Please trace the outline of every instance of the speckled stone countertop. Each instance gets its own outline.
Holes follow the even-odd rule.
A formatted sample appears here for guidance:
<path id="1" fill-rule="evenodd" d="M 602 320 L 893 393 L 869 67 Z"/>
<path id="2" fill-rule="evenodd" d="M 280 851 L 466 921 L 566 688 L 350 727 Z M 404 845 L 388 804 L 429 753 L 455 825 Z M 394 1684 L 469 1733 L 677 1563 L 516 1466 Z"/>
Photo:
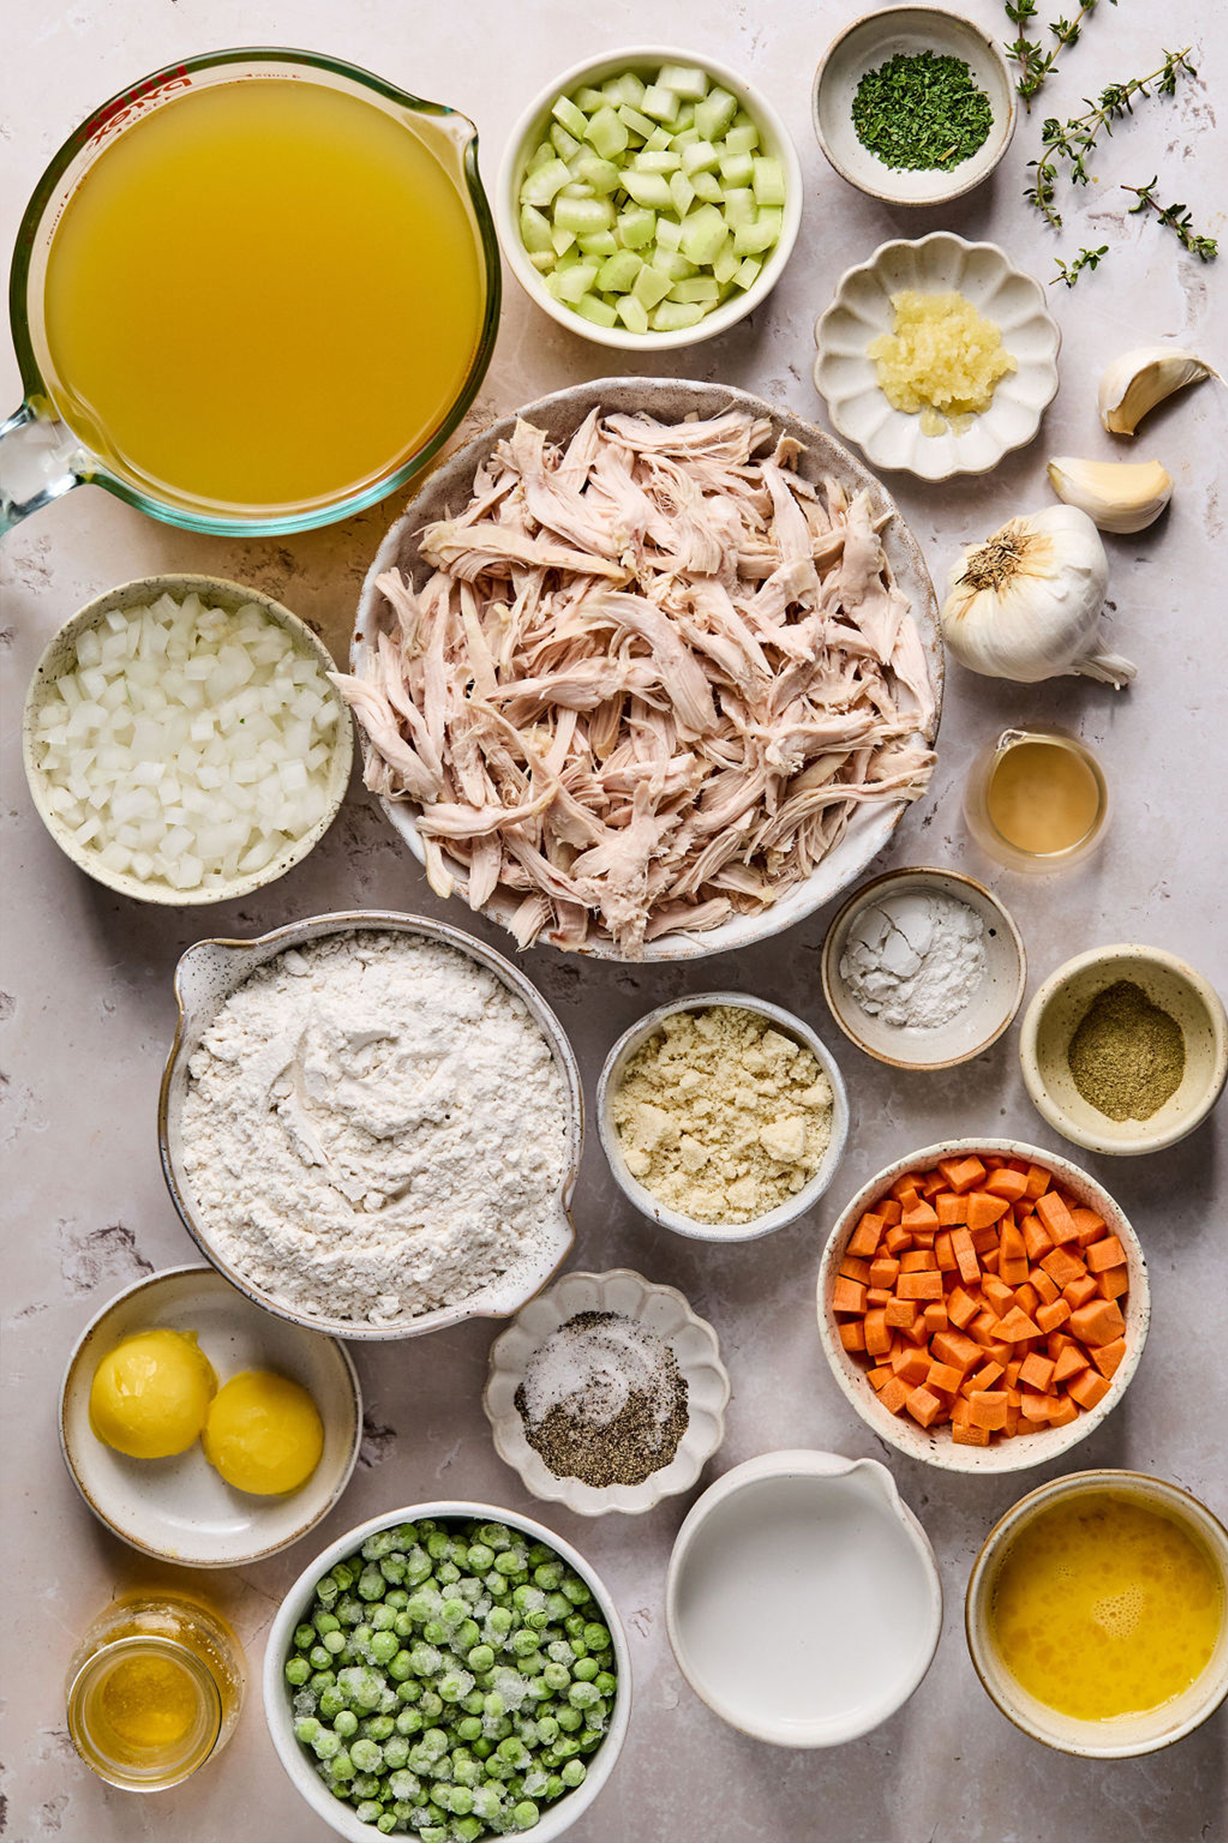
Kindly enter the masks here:
<path id="1" fill-rule="evenodd" d="M 3 1779 L 9 1836 L 21 1839 L 317 1840 L 327 1836 L 277 1766 L 254 1693 L 226 1756 L 177 1792 L 145 1798 L 110 1791 L 78 1763 L 64 1730 L 63 1670 L 77 1636 L 117 1588 L 164 1578 L 90 1518 L 57 1454 L 55 1407 L 62 1367 L 79 1330 L 111 1295 L 140 1275 L 193 1257 L 158 1169 L 156 1088 L 175 1019 L 170 980 L 177 955 L 200 933 L 249 934 L 321 910 L 367 905 L 446 913 L 359 786 L 313 857 L 251 902 L 177 916 L 119 900 L 74 871 L 36 821 L 20 771 L 17 718 L 27 678 L 46 638 L 87 598 L 121 580 L 162 569 L 206 569 L 270 590 L 344 651 L 358 585 L 396 504 L 298 539 L 243 542 L 187 536 L 86 488 L 30 521 L 1 550 L 5 676 L 0 1083 L 4 1234 Z M 1093 409 L 1100 364 L 1133 344 L 1173 337 L 1224 362 L 1223 276 L 1183 255 L 1158 224 L 1126 216 L 1120 184 L 1161 172 L 1162 195 L 1190 200 L 1199 228 L 1224 236 L 1225 171 L 1213 110 L 1228 97 L 1228 57 L 1213 9 L 1197 0 L 1099 9 L 992 183 L 948 211 L 889 211 L 852 192 L 825 167 L 807 119 L 814 62 L 855 0 L 733 2 L 623 0 L 594 10 L 555 0 L 428 9 L 332 0 L 56 0 L 22 12 L 0 74 L 0 217 L 6 246 L 42 167 L 69 129 L 122 84 L 183 54 L 252 40 L 329 49 L 476 118 L 488 177 L 525 96 L 580 56 L 661 36 L 742 67 L 783 110 L 802 154 L 808 189 L 800 245 L 771 302 L 729 336 L 644 369 L 735 381 L 823 422 L 811 379 L 812 325 L 841 271 L 886 238 L 944 227 L 995 240 L 1042 278 L 1082 243 L 1112 245 L 1111 262 L 1050 298 L 1063 326 L 1062 389 L 1039 440 L 986 478 L 935 488 L 891 483 L 940 580 L 958 545 L 1049 499 L 1042 468 L 1048 453 L 1109 455 Z M 815 1755 L 777 1751 L 731 1732 L 692 1695 L 671 1660 L 661 1608 L 666 1559 L 686 1502 L 669 1501 L 641 1520 L 587 1522 L 531 1502 L 495 1455 L 479 1402 L 492 1328 L 478 1322 L 424 1341 L 355 1348 L 369 1410 L 361 1464 L 342 1503 L 307 1542 L 260 1566 L 209 1580 L 257 1666 L 276 1600 L 316 1548 L 364 1517 L 434 1495 L 470 1496 L 535 1510 L 589 1555 L 616 1593 L 634 1649 L 635 1705 L 623 1760 L 574 1835 L 587 1839 L 1208 1839 L 1226 1835 L 1225 1712 L 1167 1754 L 1100 1765 L 1052 1755 L 1013 1730 L 983 1697 L 964 1650 L 961 1596 L 972 1556 L 993 1519 L 1055 1467 L 1002 1479 L 952 1477 L 891 1456 L 892 1471 L 937 1549 L 947 1600 L 944 1637 L 925 1687 L 895 1719 L 854 1746 Z M 958 865 L 986 877 L 1015 913 L 1030 955 L 1030 988 L 1077 949 L 1130 938 L 1176 950 L 1226 987 L 1222 896 L 1228 751 L 1228 653 L 1223 622 L 1225 395 L 1207 385 L 1153 416 L 1138 449 L 1164 459 L 1177 483 L 1171 514 L 1152 534 L 1111 540 L 1111 643 L 1140 666 L 1127 695 L 1076 680 L 1023 689 L 950 671 L 936 776 L 881 863 Z M 818 1025 L 846 1072 L 853 1122 L 841 1172 L 814 1215 L 768 1241 L 718 1249 L 655 1232 L 621 1200 L 590 1134 L 575 1210 L 581 1266 L 629 1265 L 680 1288 L 718 1328 L 735 1389 L 718 1470 L 771 1447 L 803 1445 L 887 1457 L 836 1391 L 815 1336 L 812 1285 L 824 1237 L 844 1198 L 892 1156 L 950 1133 L 1007 1133 L 1062 1148 L 1025 1099 L 1013 1030 L 976 1064 L 933 1076 L 895 1075 L 851 1049 L 826 1015 L 817 973 L 827 911 L 759 950 L 674 970 L 587 964 L 538 948 L 522 959 L 570 1032 L 590 1085 L 614 1036 L 649 1006 L 681 992 L 734 987 L 785 1003 Z M 1227 1512 L 1223 1109 L 1193 1139 L 1137 1162 L 1083 1157 L 1132 1216 L 1150 1262 L 1154 1317 L 1148 1349 L 1123 1406 L 1069 1460 L 1161 1472 Z M 1112 828 L 1102 853 L 1064 877 L 1031 881 L 987 866 L 963 831 L 959 794 L 971 755 L 1005 723 L 1038 719 L 1070 725 L 1103 755 L 1114 797 Z M 1042 118 L 1192 41 L 1200 78 L 1120 127 L 1055 241 L 1019 197 Z M 509 281 L 498 348 L 470 428 L 566 382 L 603 375 L 608 357 L 533 310 Z M 1002 33 L 999 0 L 965 0 L 965 9 Z M 453 905 L 447 917 L 507 949 L 507 940 Z M 17 373 L 6 348 L 0 368 L 14 404 Z"/>

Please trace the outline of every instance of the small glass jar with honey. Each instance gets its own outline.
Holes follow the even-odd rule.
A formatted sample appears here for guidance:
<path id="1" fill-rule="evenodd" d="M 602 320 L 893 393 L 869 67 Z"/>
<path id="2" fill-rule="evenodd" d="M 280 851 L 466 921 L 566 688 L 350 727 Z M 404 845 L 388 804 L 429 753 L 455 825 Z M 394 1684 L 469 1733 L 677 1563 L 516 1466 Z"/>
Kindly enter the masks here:
<path id="1" fill-rule="evenodd" d="M 1108 787 L 1096 757 L 1078 738 L 1054 728 L 1024 730 L 1008 729 L 982 750 L 974 761 L 965 792 L 965 816 L 972 835 L 987 854 L 1009 868 L 1027 872 L 1046 872 L 1066 868 L 1087 856 L 1101 840 L 1108 818 Z"/>
<path id="2" fill-rule="evenodd" d="M 225 1745 L 237 1721 L 244 1687 L 244 1664 L 239 1644 L 226 1624 L 204 1604 L 176 1595 L 151 1593 L 126 1597 L 106 1608 L 88 1629 L 69 1666 L 67 1693 L 68 1728 L 80 1756 L 101 1779 L 129 1791 L 160 1791 L 186 1780 Z"/>

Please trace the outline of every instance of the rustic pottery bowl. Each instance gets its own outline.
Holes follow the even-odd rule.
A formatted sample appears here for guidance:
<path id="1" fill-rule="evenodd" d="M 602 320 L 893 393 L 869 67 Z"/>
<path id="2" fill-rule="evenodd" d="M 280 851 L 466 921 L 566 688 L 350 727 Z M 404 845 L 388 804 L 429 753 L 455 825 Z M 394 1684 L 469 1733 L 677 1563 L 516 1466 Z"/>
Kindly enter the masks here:
<path id="1" fill-rule="evenodd" d="M 291 1648 L 294 1632 L 313 1602 L 316 1582 L 339 1562 L 354 1554 L 368 1537 L 401 1523 L 430 1518 L 500 1522 L 553 1549 L 588 1585 L 600 1609 L 600 1617 L 611 1633 L 617 1668 L 618 1688 L 608 1731 L 600 1746 L 587 1759 L 588 1774 L 582 1784 L 543 1810 L 537 1823 L 517 1836 L 541 1844 L 560 1837 L 576 1824 L 604 1787 L 617 1762 L 627 1732 L 632 1698 L 631 1656 L 617 1606 L 606 1584 L 579 1552 L 553 1530 L 520 1513 L 487 1503 L 445 1500 L 408 1506 L 368 1519 L 337 1538 L 309 1563 L 282 1599 L 271 1625 L 265 1648 L 262 1685 L 265 1717 L 278 1759 L 300 1795 L 338 1836 L 366 1844 L 379 1835 L 373 1826 L 358 1820 L 354 1808 L 335 1798 L 316 1773 L 313 1758 L 295 1737 L 291 1693 L 283 1675 L 284 1662 Z"/>
<path id="2" fill-rule="evenodd" d="M 836 916 L 823 943 L 821 971 L 824 994 L 835 1021 L 849 1039 L 868 1055 L 895 1068 L 930 1071 L 962 1064 L 986 1052 L 1010 1026 L 1020 1007 L 1026 983 L 1026 955 L 1020 933 L 1005 906 L 982 884 L 963 874 L 935 867 L 917 867 L 888 872 L 855 889 Z M 851 929 L 867 905 L 912 892 L 950 896 L 970 907 L 982 920 L 987 973 L 969 1004 L 946 1025 L 926 1029 L 891 1026 L 864 1010 L 842 976 L 840 965 Z"/>
<path id="3" fill-rule="evenodd" d="M 709 1323 L 695 1314 L 682 1294 L 672 1287 L 651 1283 L 631 1270 L 621 1269 L 602 1274 L 569 1272 L 527 1304 L 492 1345 L 483 1404 L 500 1458 L 518 1472 L 526 1488 L 538 1499 L 559 1502 L 578 1515 L 595 1517 L 614 1510 L 631 1516 L 651 1509 L 663 1499 L 690 1490 L 723 1439 L 725 1410 L 731 1391 L 729 1376 L 720 1358 L 717 1335 Z M 635 1485 L 592 1486 L 578 1479 L 555 1475 L 526 1437 L 524 1421 L 515 1399 L 531 1357 L 562 1325 L 581 1312 L 614 1312 L 635 1320 L 656 1335 L 672 1351 L 688 1389 L 688 1425 L 671 1462 Z"/>
<path id="4" fill-rule="evenodd" d="M 348 911 L 309 918 L 249 940 L 210 939 L 196 943 L 181 956 L 174 979 L 179 1021 L 162 1078 L 158 1122 L 162 1170 L 172 1200 L 187 1231 L 212 1265 L 235 1287 L 267 1311 L 307 1329 L 350 1340 L 389 1340 L 421 1335 L 475 1317 L 509 1317 L 544 1285 L 569 1253 L 575 1234 L 568 1210 L 580 1161 L 583 1130 L 583 1100 L 578 1068 L 568 1040 L 556 1016 L 529 981 L 502 956 L 464 932 L 422 916 L 384 911 Z M 221 1006 L 252 972 L 289 948 L 334 934 L 385 931 L 420 937 L 455 949 L 489 971 L 523 1002 L 550 1047 L 561 1077 L 568 1110 L 566 1167 L 553 1203 L 542 1248 L 525 1256 L 493 1282 L 462 1301 L 412 1318 L 377 1325 L 365 1320 L 314 1317 L 291 1308 L 232 1266 L 218 1251 L 198 1211 L 184 1165 L 182 1118 L 191 1059 Z"/>
<path id="5" fill-rule="evenodd" d="M 937 601 L 921 549 L 884 488 L 849 452 L 822 431 L 759 397 L 730 386 L 663 378 L 630 378 L 623 376 L 570 386 L 524 407 L 516 415 L 545 429 L 553 441 L 565 441 L 595 407 L 631 413 L 641 410 L 668 423 L 693 415 L 708 417 L 737 407 L 771 420 L 775 428 L 804 446 L 798 470 L 809 480 L 832 475 L 849 493 L 868 492 L 888 561 L 917 622 L 935 694 L 935 716 L 924 741 L 934 744 L 940 718 L 944 665 Z M 642 962 L 695 960 L 748 946 L 793 926 L 847 888 L 887 844 L 908 803 L 900 801 L 874 809 L 864 805 L 850 821 L 841 839 L 806 879 L 786 889 L 774 905 L 755 916 L 737 916 L 700 935 L 668 934 L 645 944 Z M 395 614 L 377 587 L 379 576 L 397 567 L 419 588 L 432 572 L 422 561 L 418 543 L 423 526 L 456 512 L 470 497 L 475 471 L 512 432 L 517 416 L 503 417 L 437 469 L 381 543 L 361 592 L 351 652 L 351 669 L 359 674 L 381 631 L 399 634 Z M 413 801 L 381 800 L 387 819 L 420 864 L 425 859 Z M 481 911 L 507 927 L 516 905 L 511 898 L 498 893 Z M 442 853 L 459 897 L 465 899 L 468 877 L 464 865 Z M 600 960 L 623 958 L 611 943 L 597 939 L 580 951 Z"/>
<path id="6" fill-rule="evenodd" d="M 362 1401 L 357 1375 L 344 1344 L 262 1312 L 210 1267 L 179 1267 L 146 1276 L 113 1298 L 95 1315 L 73 1348 L 60 1390 L 59 1429 L 62 1454 L 75 1486 L 97 1518 L 133 1548 L 181 1567 L 212 1568 L 246 1565 L 272 1555 L 307 1535 L 336 1504 L 353 1474 L 362 1433 Z M 221 1384 L 241 1371 L 265 1367 L 300 1383 L 312 1397 L 324 1425 L 324 1450 L 313 1475 L 296 1492 L 264 1498 L 235 1490 L 209 1465 L 199 1441 L 183 1454 L 157 1460 L 138 1460 L 116 1452 L 96 1437 L 90 1425 L 89 1396 L 96 1366 L 125 1336 L 160 1327 L 195 1333 Z"/>
<path id="7" fill-rule="evenodd" d="M 725 332 L 761 304 L 775 286 L 791 254 L 801 223 L 803 180 L 798 154 L 783 118 L 763 94 L 733 70 L 705 56 L 671 47 L 635 46 L 569 67 L 534 97 L 511 130 L 493 194 L 493 210 L 503 254 L 518 282 L 532 301 L 567 330 L 597 345 L 651 354 L 694 345 Z M 644 73 L 667 63 L 697 66 L 734 97 L 761 130 L 763 151 L 781 162 L 786 180 L 781 234 L 751 287 L 732 296 L 694 326 L 672 331 L 635 333 L 620 324 L 611 328 L 598 326 L 553 297 L 529 259 L 519 228 L 519 196 L 527 159 L 548 132 L 554 100 L 586 84 L 595 87 L 627 70 Z"/>
<path id="8" fill-rule="evenodd" d="M 997 168 L 1012 140 L 1017 118 L 1014 84 L 1007 62 L 994 38 L 971 19 L 931 4 L 890 6 L 862 16 L 839 33 L 819 63 L 814 82 L 812 104 L 816 135 L 825 157 L 840 176 L 866 194 L 892 205 L 935 205 L 948 203 L 980 185 Z M 959 59 L 969 67 L 977 87 L 989 97 L 993 118 L 987 138 L 973 155 L 949 170 L 893 169 L 862 145 L 853 126 L 852 103 L 862 77 L 897 55 L 913 56 L 926 51 Z"/>
<path id="9" fill-rule="evenodd" d="M 47 688 L 65 671 L 79 635 L 112 611 L 122 611 L 154 601 L 164 594 L 183 599 L 195 592 L 205 603 L 233 612 L 250 603 L 289 632 L 299 652 L 311 659 L 323 674 L 335 670 L 334 660 L 325 645 L 301 619 L 263 593 L 215 576 L 186 574 L 160 574 L 129 581 L 93 599 L 61 626 L 42 654 L 31 681 L 23 714 L 22 743 L 25 771 L 35 808 L 55 843 L 75 865 L 99 883 L 127 897 L 175 908 L 194 907 L 242 898 L 277 880 L 309 854 L 331 825 L 345 794 L 353 761 L 354 727 L 348 709 L 341 700 L 328 772 L 328 804 L 322 817 L 260 870 L 203 891 L 182 890 L 163 880 L 143 880 L 103 865 L 97 854 L 81 846 L 48 801 L 49 787 L 35 756 L 36 722 Z"/>
<path id="10" fill-rule="evenodd" d="M 827 1191 L 844 1149 L 849 1123 L 848 1095 L 839 1067 L 815 1031 L 798 1016 L 769 1002 L 739 992 L 725 991 L 694 995 L 655 1008 L 624 1032 L 609 1052 L 599 1078 L 596 1097 L 597 1130 L 613 1176 L 627 1198 L 643 1216 L 683 1236 L 718 1244 L 761 1239 L 804 1216 Z M 727 1224 L 705 1223 L 668 1207 L 634 1177 L 627 1165 L 613 1117 L 613 1102 L 630 1059 L 667 1018 L 684 1011 L 701 1011 L 718 1006 L 735 1007 L 756 1013 L 811 1052 L 828 1078 L 832 1093 L 831 1137 L 820 1167 L 808 1183 L 787 1202 L 745 1223 Z"/>
<path id="11" fill-rule="evenodd" d="M 1025 1085 L 1035 1107 L 1066 1139 L 1095 1152 L 1130 1157 L 1160 1150 L 1181 1141 L 1204 1121 L 1222 1092 L 1228 1072 L 1228 1017 L 1217 991 L 1192 966 L 1166 951 L 1134 943 L 1092 949 L 1067 961 L 1050 975 L 1029 1004 L 1021 1030 L 1020 1057 Z M 1099 993 L 1119 981 L 1131 981 L 1180 1024 L 1185 1041 L 1185 1070 L 1178 1090 L 1145 1122 L 1112 1120 L 1082 1098 L 1071 1073 L 1067 1055 L 1074 1032 Z"/>
<path id="12" fill-rule="evenodd" d="M 1101 1425 L 1120 1402 L 1141 1358 L 1150 1319 L 1150 1298 L 1146 1264 L 1139 1240 L 1124 1212 L 1104 1188 L 1078 1166 L 1047 1150 L 1009 1139 L 967 1138 L 929 1145 L 891 1163 L 861 1188 L 834 1224 L 821 1261 L 817 1285 L 818 1328 L 824 1353 L 840 1390 L 873 1433 L 905 1455 L 947 1471 L 974 1473 L 1010 1473 L 1046 1463 L 1069 1451 Z M 864 1369 L 841 1344 L 830 1298 L 846 1246 L 863 1212 L 906 1170 L 931 1168 L 939 1158 L 988 1153 L 1044 1164 L 1081 1204 L 1096 1211 L 1126 1250 L 1129 1286 L 1124 1308 L 1126 1353 L 1098 1405 L 1061 1428 L 1047 1427 L 981 1448 L 955 1444 L 948 1428 L 923 1429 L 906 1415 L 896 1417 L 879 1401 Z"/>
<path id="13" fill-rule="evenodd" d="M 943 230 L 915 242 L 889 241 L 841 277 L 831 304 L 816 323 L 815 383 L 837 433 L 857 444 L 874 467 L 908 472 L 930 482 L 991 471 L 1006 453 L 1031 442 L 1058 387 L 1059 328 L 1047 309 L 1041 284 L 1015 267 L 996 244 L 970 242 Z M 867 347 L 880 335 L 893 329 L 892 295 L 904 289 L 960 293 L 1001 329 L 1004 347 L 1017 361 L 1017 370 L 999 381 L 990 404 L 962 434 L 923 435 L 919 416 L 894 409 L 881 388 Z"/>
<path id="14" fill-rule="evenodd" d="M 1098 1759 L 1133 1757 L 1165 1748 L 1203 1724 L 1228 1695 L 1228 1620 L 1223 1622 L 1215 1651 L 1200 1675 L 1186 1691 L 1153 1710 L 1094 1721 L 1080 1720 L 1053 1709 L 1032 1696 L 1004 1666 L 992 1641 L 991 1616 L 997 1572 L 1011 1544 L 1037 1513 L 1088 1492 L 1118 1491 L 1167 1516 L 1201 1540 L 1219 1567 L 1223 1594 L 1228 1600 L 1228 1532 L 1211 1511 L 1190 1493 L 1162 1479 L 1127 1470 L 1101 1469 L 1060 1476 L 1037 1488 L 1013 1506 L 991 1529 L 973 1565 L 965 1597 L 965 1634 L 972 1661 L 983 1688 L 1004 1716 L 1029 1737 L 1063 1753 Z"/>

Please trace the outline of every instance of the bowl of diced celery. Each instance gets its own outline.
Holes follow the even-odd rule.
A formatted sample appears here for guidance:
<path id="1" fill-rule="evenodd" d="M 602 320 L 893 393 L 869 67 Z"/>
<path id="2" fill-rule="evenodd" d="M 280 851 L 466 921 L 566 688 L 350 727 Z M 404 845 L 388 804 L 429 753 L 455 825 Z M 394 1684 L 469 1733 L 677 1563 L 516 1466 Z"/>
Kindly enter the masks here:
<path id="1" fill-rule="evenodd" d="M 802 197 L 801 165 L 788 131 L 773 107 L 730 69 L 677 49 L 649 48 L 618 52 L 567 70 L 533 101 L 512 131 L 495 192 L 495 216 L 505 257 L 526 293 L 559 323 L 597 343 L 624 349 L 666 349 L 694 344 L 726 330 L 763 301 L 783 272 L 799 228 Z"/>
<path id="2" fill-rule="evenodd" d="M 484 1504 L 448 1501 L 403 1508 L 365 1522 L 341 1536 L 312 1562 L 288 1591 L 270 1629 L 263 1671 L 264 1711 L 278 1756 L 301 1795 L 339 1836 L 363 1841 L 379 1834 L 470 1844 L 513 1833 L 534 1840 L 555 1839 L 571 1828 L 608 1780 L 626 1736 L 631 1692 L 629 1652 L 615 1603 L 592 1569 L 569 1544 L 533 1519 Z"/>

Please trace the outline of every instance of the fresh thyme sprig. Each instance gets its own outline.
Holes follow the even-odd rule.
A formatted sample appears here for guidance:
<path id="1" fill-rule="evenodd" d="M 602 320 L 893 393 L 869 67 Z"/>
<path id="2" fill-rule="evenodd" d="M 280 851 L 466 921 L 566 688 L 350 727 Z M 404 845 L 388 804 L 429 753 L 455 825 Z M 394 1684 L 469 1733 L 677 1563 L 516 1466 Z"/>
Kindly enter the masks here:
<path id="1" fill-rule="evenodd" d="M 1042 129 L 1042 156 L 1028 163 L 1033 172 L 1033 182 L 1025 191 L 1025 199 L 1040 211 L 1052 228 L 1061 228 L 1062 218 L 1056 203 L 1057 184 L 1063 163 L 1070 183 L 1086 186 L 1092 177 L 1086 164 L 1102 131 L 1111 136 L 1113 121 L 1132 113 L 1134 101 L 1152 95 L 1173 96 L 1179 76 L 1196 77 L 1196 69 L 1189 61 L 1189 45 L 1178 52 L 1166 51 L 1163 64 L 1145 76 L 1107 85 L 1094 102 L 1088 97 L 1086 112 L 1062 122 L 1054 118 L 1046 119 Z"/>
<path id="2" fill-rule="evenodd" d="M 1083 269 L 1095 270 L 1108 252 L 1108 245 L 1092 248 L 1082 248 L 1074 260 L 1068 263 L 1059 258 L 1055 258 L 1055 263 L 1058 273 L 1051 280 L 1050 286 L 1061 282 L 1068 288 L 1074 288 Z"/>
<path id="3" fill-rule="evenodd" d="M 1009 20 L 1019 28 L 1018 36 L 1005 47 L 1007 56 L 1020 67 L 1016 88 L 1028 108 L 1047 78 L 1056 68 L 1058 55 L 1078 42 L 1083 25 L 1095 9 L 1098 0 L 1081 0 L 1076 15 L 1071 20 L 1061 17 L 1048 27 L 1055 42 L 1047 53 L 1042 43 L 1024 36 L 1024 28 L 1028 27 L 1038 14 L 1036 0 L 1005 0 L 1005 10 Z M 1118 0 L 1110 0 L 1110 4 L 1116 5 Z"/>
<path id="4" fill-rule="evenodd" d="M 1155 195 L 1158 175 L 1144 186 L 1125 186 L 1121 188 L 1137 195 L 1137 203 L 1128 209 L 1132 215 L 1154 210 L 1160 223 L 1173 231 L 1184 248 L 1204 262 L 1215 260 L 1218 254 L 1218 244 L 1216 239 L 1199 234 L 1194 230 L 1191 215 L 1184 203 L 1175 203 L 1165 206 L 1161 205 Z"/>

